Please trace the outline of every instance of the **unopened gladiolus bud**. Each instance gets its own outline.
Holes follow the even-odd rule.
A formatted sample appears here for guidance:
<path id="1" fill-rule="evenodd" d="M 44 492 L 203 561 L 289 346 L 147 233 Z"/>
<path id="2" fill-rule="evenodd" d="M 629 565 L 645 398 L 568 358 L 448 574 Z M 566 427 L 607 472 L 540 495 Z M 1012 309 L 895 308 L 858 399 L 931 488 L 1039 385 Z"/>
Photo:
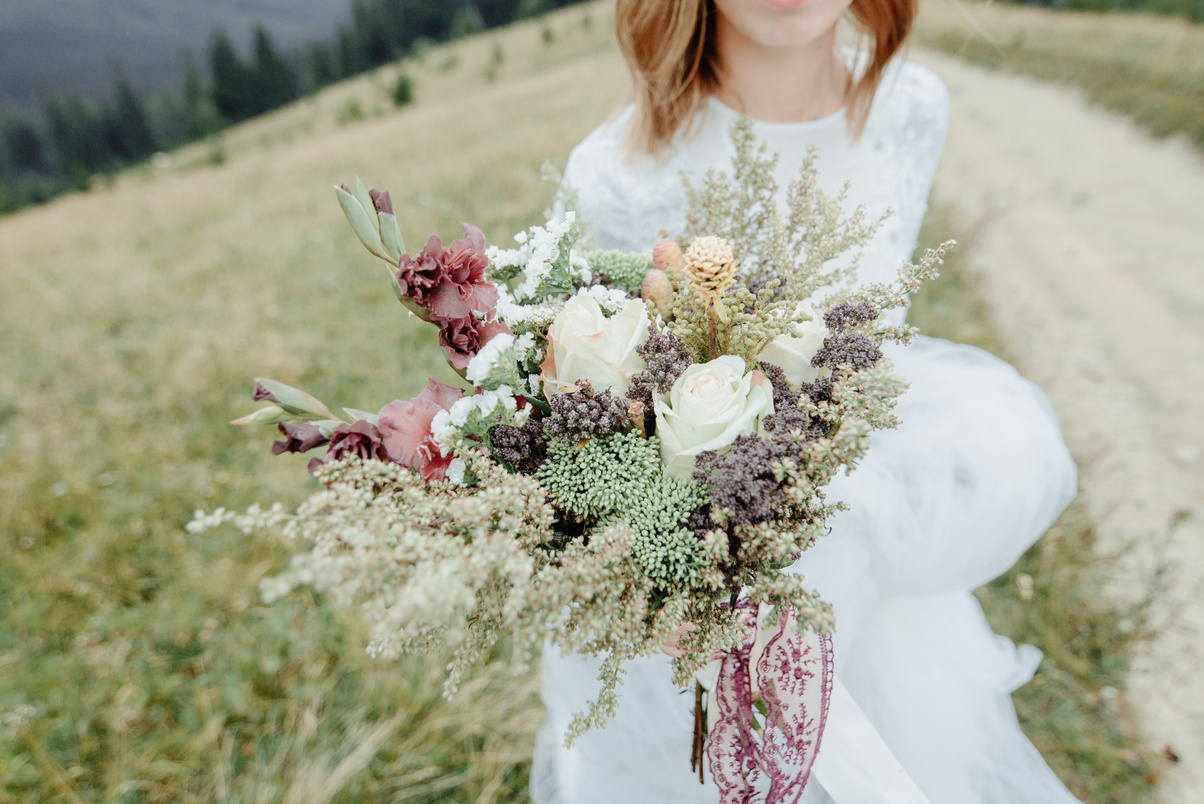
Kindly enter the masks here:
<path id="1" fill-rule="evenodd" d="M 248 425 L 265 424 L 272 425 L 292 420 L 294 416 L 278 405 L 268 405 L 257 410 L 251 414 L 231 421 L 231 425 Z"/>
<path id="2" fill-rule="evenodd" d="M 376 218 L 375 213 L 376 209 L 374 201 L 368 189 L 361 180 L 357 175 L 356 181 L 355 195 L 361 206 L 369 215 L 379 235 L 379 224 Z"/>
<path id="3" fill-rule="evenodd" d="M 388 191 L 372 189 L 369 194 L 374 205 L 374 210 L 377 217 L 378 229 L 385 251 L 395 262 L 406 251 Z"/>
<path id="4" fill-rule="evenodd" d="M 305 392 L 269 378 L 256 378 L 255 401 L 271 401 L 295 416 L 301 416 L 324 419 L 335 419 L 335 416 L 324 403 Z"/>
<path id="5" fill-rule="evenodd" d="M 342 209 L 358 239 L 372 253 L 382 259 L 389 260 L 389 256 L 385 250 L 378 229 L 379 224 L 375 212 L 370 213 L 347 187 L 345 185 L 336 187 L 336 195 Z M 371 204 L 367 209 L 372 209 Z"/>
<path id="6" fill-rule="evenodd" d="M 377 213 L 381 213 L 394 214 L 394 210 L 392 205 L 390 196 L 388 191 L 382 191 L 375 189 L 370 189 L 369 194 L 374 208 Z"/>
<path id="7" fill-rule="evenodd" d="M 379 418 L 379 414 L 372 413 L 352 408 L 343 407 L 343 411 L 354 421 L 367 421 L 371 424 L 376 425 Z"/>

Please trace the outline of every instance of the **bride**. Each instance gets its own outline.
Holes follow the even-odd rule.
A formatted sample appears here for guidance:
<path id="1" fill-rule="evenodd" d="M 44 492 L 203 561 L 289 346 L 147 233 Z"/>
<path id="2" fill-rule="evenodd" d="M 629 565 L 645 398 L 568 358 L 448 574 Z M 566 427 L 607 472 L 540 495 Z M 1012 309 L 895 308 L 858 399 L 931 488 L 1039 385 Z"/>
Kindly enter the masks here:
<path id="1" fill-rule="evenodd" d="M 867 460 L 831 488 L 851 509 L 835 519 L 832 531 L 787 571 L 800 573 L 836 608 L 835 673 L 873 739 L 824 740 L 817 765 L 835 762 L 870 775 L 883 752 L 933 804 L 1009 804 L 1075 801 L 1019 729 L 1009 694 L 1033 676 L 1041 653 L 992 633 L 971 590 L 1004 572 L 1050 525 L 1075 493 L 1076 477 L 1053 412 L 1041 392 L 1000 361 L 977 349 L 922 337 L 887 354 L 912 386 L 900 403 L 901 429 L 877 433 Z M 617 35 L 635 82 L 634 103 L 575 147 L 565 173 L 598 248 L 650 249 L 662 227 L 675 237 L 684 225 L 683 171 L 697 182 L 708 167 L 726 168 L 732 156 L 728 130 L 741 113 L 755 119 L 755 134 L 780 156 L 777 180 L 783 188 L 796 173 L 811 143 L 819 146 L 822 189 L 834 195 L 847 180 L 852 204 L 864 204 L 871 215 L 894 210 L 863 253 L 858 281 L 887 281 L 914 250 L 944 138 L 949 98 L 939 79 L 926 69 L 895 59 L 915 17 L 915 0 L 617 0 Z M 536 804 L 595 802 L 716 802 L 716 786 L 700 784 L 687 765 L 695 702 L 671 684 L 667 656 L 649 657 L 629 664 L 616 717 L 566 750 L 562 739 L 569 720 L 597 690 L 597 662 L 548 650 L 542 668 L 547 719 L 537 743 L 530 791 Z M 807 787 L 803 801 L 856 804 L 819 773 Z M 843 52 L 836 48 L 836 23 L 847 12 L 863 35 L 864 50 Z M 851 713 L 833 707 L 829 735 Z"/>

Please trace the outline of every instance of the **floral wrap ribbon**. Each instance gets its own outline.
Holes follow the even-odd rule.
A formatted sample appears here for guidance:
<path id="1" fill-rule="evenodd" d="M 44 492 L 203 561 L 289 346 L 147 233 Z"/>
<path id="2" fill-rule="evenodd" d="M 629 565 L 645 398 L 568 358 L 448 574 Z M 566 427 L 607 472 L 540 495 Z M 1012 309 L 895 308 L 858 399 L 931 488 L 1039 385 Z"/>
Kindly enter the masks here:
<path id="1" fill-rule="evenodd" d="M 750 604 L 744 602 L 740 620 L 752 627 L 744 643 L 723 656 L 717 680 L 710 694 L 708 718 L 712 720 L 706 751 L 712 776 L 719 789 L 721 804 L 781 804 L 799 801 L 816 759 L 827 718 L 833 683 L 833 652 L 831 638 L 811 632 L 797 633 L 793 610 L 782 610 L 774 623 Z M 763 704 L 763 715 L 754 705 L 758 696 Z"/>

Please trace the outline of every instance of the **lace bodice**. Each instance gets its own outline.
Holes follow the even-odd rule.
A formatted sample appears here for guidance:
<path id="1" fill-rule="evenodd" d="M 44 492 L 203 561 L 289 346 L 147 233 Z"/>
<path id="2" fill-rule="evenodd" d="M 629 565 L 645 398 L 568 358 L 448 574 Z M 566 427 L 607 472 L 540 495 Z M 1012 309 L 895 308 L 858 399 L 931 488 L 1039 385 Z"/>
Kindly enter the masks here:
<path id="1" fill-rule="evenodd" d="M 871 218 L 889 209 L 893 212 L 864 251 L 858 282 L 889 281 L 914 251 L 945 134 L 949 108 L 948 93 L 939 78 L 923 66 L 899 61 L 888 67 L 861 138 L 854 142 L 848 135 L 843 111 L 811 122 L 797 123 L 755 122 L 755 134 L 780 156 L 776 178 L 782 191 L 795 176 L 811 143 L 819 146 L 820 187 L 829 194 L 837 194 L 846 180 L 850 183 L 850 205 L 864 204 Z M 739 113 L 711 97 L 689 130 L 679 135 L 662 156 L 626 159 L 623 140 L 633 109 L 629 107 L 590 134 L 571 152 L 564 179 L 576 193 L 578 210 L 595 247 L 642 251 L 653 246 L 661 229 L 676 237 L 684 226 L 685 195 L 681 175 L 687 174 L 696 187 L 708 168 L 729 168 L 733 150 L 728 134 Z"/>

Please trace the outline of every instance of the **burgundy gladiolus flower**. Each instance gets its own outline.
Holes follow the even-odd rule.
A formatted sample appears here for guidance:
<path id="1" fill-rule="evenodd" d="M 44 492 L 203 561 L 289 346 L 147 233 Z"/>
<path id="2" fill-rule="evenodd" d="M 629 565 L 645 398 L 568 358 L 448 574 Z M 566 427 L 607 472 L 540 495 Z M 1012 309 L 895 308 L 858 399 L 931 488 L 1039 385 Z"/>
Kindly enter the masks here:
<path id="1" fill-rule="evenodd" d="M 308 467 L 311 474 L 315 474 L 322 465 L 339 460 L 344 456 L 350 454 L 365 460 L 389 461 L 389 457 L 379 430 L 368 421 L 360 420 L 352 424 L 341 424 L 335 427 L 330 440 L 330 444 L 325 455 L 319 458 L 315 457 L 309 462 Z"/>
<path id="2" fill-rule="evenodd" d="M 378 427 L 389 459 L 397 463 L 417 469 L 427 482 L 442 479 L 453 458 L 442 456 L 431 435 L 431 423 L 437 413 L 448 408 L 464 395 L 461 390 L 429 378 L 427 386 L 419 396 L 411 400 L 390 402 L 381 409 Z"/>
<path id="3" fill-rule="evenodd" d="M 278 431 L 285 436 L 285 440 L 273 442 L 272 451 L 274 455 L 280 455 L 284 453 L 303 453 L 322 445 L 326 444 L 329 440 L 320 430 L 317 426 L 309 422 L 298 424 L 286 422 L 278 423 Z"/>
<path id="4" fill-rule="evenodd" d="M 447 271 L 445 265 L 446 253 L 438 237 L 432 235 L 422 250 L 414 257 L 407 255 L 401 255 L 397 274 L 398 282 L 404 294 L 424 308 L 431 309 L 432 305 L 431 297 L 439 288 L 446 284 Z"/>
<path id="5" fill-rule="evenodd" d="M 444 279 L 432 295 L 430 307 L 432 317 L 444 321 L 463 319 L 474 313 L 493 314 L 498 298 L 498 292 L 495 285 L 485 279 L 485 271 L 488 265 L 484 235 L 472 224 L 462 223 L 465 237 L 452 243 L 443 253 Z"/>
<path id="6" fill-rule="evenodd" d="M 464 318 L 443 322 L 439 337 L 440 344 L 445 350 L 449 364 L 458 369 L 465 369 L 471 360 L 494 335 L 512 333 L 505 324 L 499 321 L 484 321 L 470 315 Z"/>
<path id="7" fill-rule="evenodd" d="M 488 260 L 484 235 L 477 227 L 468 223 L 462 223 L 465 237 L 455 241 L 447 248 L 447 260 L 448 276 L 456 285 L 473 284 L 484 281 Z"/>

